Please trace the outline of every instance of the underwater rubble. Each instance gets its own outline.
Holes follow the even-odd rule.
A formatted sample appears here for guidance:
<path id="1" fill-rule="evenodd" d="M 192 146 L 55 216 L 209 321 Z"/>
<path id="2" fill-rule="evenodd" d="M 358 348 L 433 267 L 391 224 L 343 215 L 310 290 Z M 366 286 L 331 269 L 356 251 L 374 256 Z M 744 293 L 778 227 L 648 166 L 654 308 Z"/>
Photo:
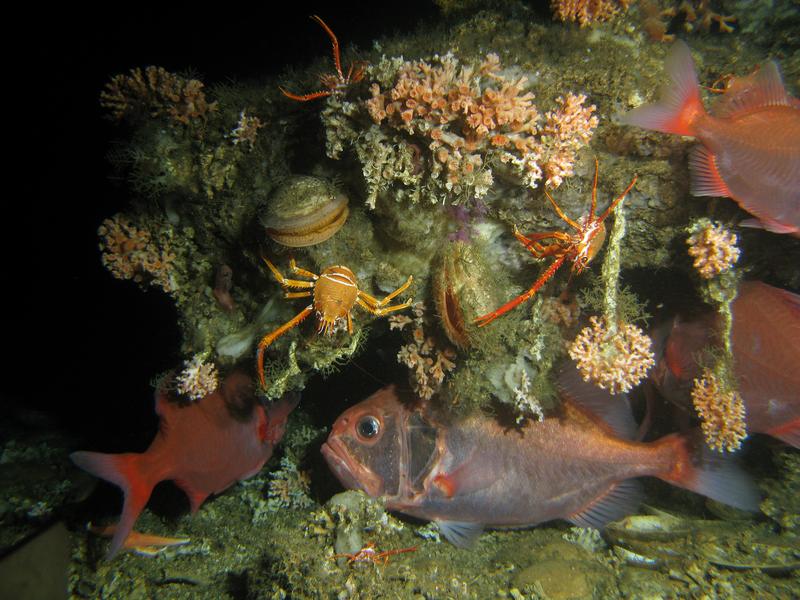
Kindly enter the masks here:
<path id="1" fill-rule="evenodd" d="M 448 27 L 421 26 L 414 34 L 383 38 L 357 51 L 335 36 L 336 16 L 283 24 L 333 42 L 333 54 L 269 83 L 214 83 L 157 67 L 137 68 L 111 78 L 100 101 L 123 136 L 110 157 L 139 200 L 99 223 L 100 260 L 114 277 L 172 298 L 182 335 L 176 383 L 181 403 L 201 403 L 231 371 L 246 369 L 264 406 L 295 393 L 301 402 L 289 418 L 285 437 L 263 470 L 211 498 L 194 514 L 164 508 L 143 510 L 136 530 L 189 540 L 144 555 L 131 551 L 105 561 L 107 539 L 85 528 L 86 512 L 75 508 L 78 473 L 70 468 L 69 484 L 47 441 L 31 447 L 52 470 L 35 506 L 20 492 L 3 501 L 0 519 L 6 532 L 51 513 L 70 524 L 69 594 L 75 598 L 505 598 L 517 600 L 592 598 L 792 598 L 800 594 L 800 451 L 763 435 L 747 435 L 743 400 L 736 383 L 731 307 L 742 280 L 759 280 L 796 294 L 800 288 L 800 240 L 738 224 L 750 216 L 731 199 L 691 197 L 687 161 L 693 141 L 624 125 L 618 115 L 651 100 L 662 81 L 664 60 L 674 36 L 687 39 L 703 86 L 732 73 L 741 77 L 777 53 L 787 90 L 798 95 L 800 45 L 791 35 L 757 43 L 775 23 L 792 23 L 786 0 L 767 17 L 739 2 L 553 2 L 553 16 L 523 3 L 440 2 Z M 560 397 L 553 379 L 560 363 L 576 360 L 584 378 L 614 394 L 630 392 L 640 418 L 659 410 L 645 434 L 654 439 L 690 421 L 702 425 L 709 447 L 729 453 L 744 445 L 743 462 L 762 492 L 761 515 L 745 513 L 653 480 L 646 483 L 646 506 L 600 531 L 555 521 L 529 529 L 486 531 L 470 549 L 455 548 L 432 525 L 388 513 L 381 501 L 339 486 L 318 452 L 337 415 L 382 384 L 397 383 L 456 419 L 478 413 L 495 416 L 513 429 L 559 411 Z M 697 379 L 687 409 L 661 400 L 650 378 L 661 357 L 657 329 L 681 312 L 719 314 L 722 334 Z M 593 214 L 603 233 L 579 249 L 543 232 L 586 232 Z M 10 441 L 0 448 L 0 473 L 32 458 Z"/>

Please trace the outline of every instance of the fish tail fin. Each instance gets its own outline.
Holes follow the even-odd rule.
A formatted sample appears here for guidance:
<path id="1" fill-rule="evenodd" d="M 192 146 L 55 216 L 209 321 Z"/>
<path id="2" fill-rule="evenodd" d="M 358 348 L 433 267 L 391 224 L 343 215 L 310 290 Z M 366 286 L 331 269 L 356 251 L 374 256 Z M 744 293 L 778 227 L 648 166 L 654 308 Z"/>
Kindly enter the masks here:
<path id="1" fill-rule="evenodd" d="M 734 456 L 721 454 L 708 448 L 701 436 L 686 436 L 678 434 L 671 434 L 655 442 L 671 455 L 672 467 L 669 471 L 655 475 L 670 483 L 739 509 L 754 512 L 759 511 L 760 494 L 755 482 L 740 467 Z"/>
<path id="2" fill-rule="evenodd" d="M 141 461 L 141 454 L 134 453 L 114 454 L 107 454 L 92 452 L 81 451 L 70 454 L 71 460 L 79 467 L 96 476 L 116 485 L 122 489 L 124 496 L 124 503 L 119 524 L 116 527 L 107 556 L 109 560 L 116 555 L 133 529 L 134 524 L 149 499 L 156 482 L 143 471 Z"/>
<path id="3" fill-rule="evenodd" d="M 695 124 L 697 118 L 705 113 L 700 94 L 700 90 L 694 63 L 688 46 L 679 40 L 668 53 L 665 65 L 668 80 L 662 85 L 659 102 L 634 109 L 621 117 L 623 123 L 668 133 L 692 136 L 696 135 Z"/>

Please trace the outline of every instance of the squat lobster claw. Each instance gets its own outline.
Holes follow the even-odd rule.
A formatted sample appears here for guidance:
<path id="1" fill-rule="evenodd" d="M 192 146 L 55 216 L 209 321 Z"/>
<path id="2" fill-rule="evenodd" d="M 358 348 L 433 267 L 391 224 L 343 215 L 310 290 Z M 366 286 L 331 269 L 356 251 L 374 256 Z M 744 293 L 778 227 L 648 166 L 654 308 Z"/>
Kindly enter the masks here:
<path id="1" fill-rule="evenodd" d="M 632 189 L 637 179 L 636 175 L 626 189 L 608 207 L 600 216 L 595 215 L 597 205 L 598 161 L 595 160 L 595 170 L 589 214 L 577 222 L 566 215 L 546 190 L 543 191 L 557 213 L 575 232 L 571 233 L 561 231 L 533 234 L 526 236 L 520 233 L 515 226 L 514 235 L 536 259 L 554 255 L 555 259 L 527 291 L 508 302 L 496 310 L 476 318 L 474 322 L 480 327 L 485 326 L 535 295 L 540 288 L 554 275 L 565 261 L 572 260 L 572 272 L 581 273 L 600 250 L 605 239 L 606 232 L 604 221 Z M 541 243 L 552 240 L 548 245 Z"/>
<path id="2" fill-rule="evenodd" d="M 312 303 L 286 323 L 263 337 L 258 345 L 257 356 L 257 369 L 262 388 L 267 388 L 264 373 L 264 350 L 279 337 L 306 319 L 312 312 L 316 312 L 319 323 L 318 332 L 332 335 L 340 322 L 346 321 L 348 333 L 352 335 L 353 331 L 351 311 L 356 304 L 376 316 L 383 316 L 407 308 L 412 304 L 412 300 L 396 305 L 389 304 L 394 298 L 406 290 L 412 284 L 413 276 L 409 276 L 405 283 L 381 300 L 359 290 L 354 273 L 346 266 L 336 265 L 325 268 L 319 275 L 297 266 L 294 259 L 290 259 L 290 269 L 293 274 L 309 279 L 309 281 L 286 278 L 267 257 L 261 257 L 282 287 L 286 290 L 285 297 L 290 298 L 312 297 Z M 288 291 L 291 289 L 297 289 L 305 291 Z"/>
<path id="3" fill-rule="evenodd" d="M 312 15 L 310 18 L 318 23 L 325 31 L 331 40 L 334 65 L 337 72 L 320 75 L 320 81 L 326 89 L 312 93 L 300 95 L 289 92 L 281 87 L 278 87 L 284 95 L 293 100 L 304 102 L 342 92 L 351 84 L 361 81 L 364 77 L 365 63 L 357 62 L 351 64 L 346 77 L 342 70 L 339 45 L 337 37 L 326 23 L 318 15 Z"/>

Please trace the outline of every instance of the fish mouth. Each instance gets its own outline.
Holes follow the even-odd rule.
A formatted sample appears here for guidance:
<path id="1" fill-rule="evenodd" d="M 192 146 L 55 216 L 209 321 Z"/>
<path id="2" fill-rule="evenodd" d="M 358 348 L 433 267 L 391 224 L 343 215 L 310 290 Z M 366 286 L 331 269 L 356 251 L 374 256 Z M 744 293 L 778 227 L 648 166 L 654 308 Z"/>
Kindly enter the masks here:
<path id="1" fill-rule="evenodd" d="M 377 497 L 382 494 L 382 482 L 380 478 L 367 468 L 351 458 L 346 446 L 339 440 L 335 438 L 330 438 L 321 447 L 321 452 L 329 466 L 340 482 L 345 488 L 361 490 L 370 496 Z"/>

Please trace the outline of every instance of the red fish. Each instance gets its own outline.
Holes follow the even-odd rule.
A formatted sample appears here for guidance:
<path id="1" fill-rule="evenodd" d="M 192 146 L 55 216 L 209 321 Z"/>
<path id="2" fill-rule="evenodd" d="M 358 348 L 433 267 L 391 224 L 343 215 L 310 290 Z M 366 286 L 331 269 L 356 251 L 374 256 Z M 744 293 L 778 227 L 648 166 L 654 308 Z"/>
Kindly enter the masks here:
<path id="1" fill-rule="evenodd" d="M 458 546 L 467 546 L 486 526 L 494 528 L 531 526 L 552 519 L 565 519 L 582 526 L 599 527 L 636 509 L 639 498 L 637 477 L 652 476 L 750 511 L 758 508 L 758 493 L 750 480 L 730 462 L 710 454 L 694 455 L 688 438 L 672 434 L 653 443 L 632 442 L 615 434 L 611 427 L 631 433 L 635 428 L 627 404 L 584 382 L 573 372 L 563 382 L 563 413 L 540 421 L 530 421 L 520 428 L 508 428 L 483 414 L 453 421 L 441 419 L 427 409 L 410 406 L 394 386 L 386 387 L 340 415 L 321 451 L 343 486 L 362 490 L 370 496 L 384 498 L 387 508 L 418 518 L 437 521 L 444 536 Z M 606 423 L 595 416 L 598 410 L 605 410 Z"/>
<path id="2" fill-rule="evenodd" d="M 800 449 L 800 312 L 800 296 L 758 281 L 743 282 L 732 305 L 732 330 L 731 339 L 735 371 L 740 393 L 745 404 L 748 430 L 772 436 Z M 663 395 L 678 405 L 691 406 L 690 394 L 693 380 L 700 375 L 703 350 L 716 343 L 717 318 L 715 313 L 710 313 L 689 321 L 676 320 L 664 344 L 663 355 L 654 371 L 653 380 Z"/>
<path id="3" fill-rule="evenodd" d="M 107 454 L 81 451 L 73 453 L 71 458 L 75 464 L 94 475 L 118 485 L 124 492 L 124 504 L 120 521 L 113 536 L 108 555 L 111 559 L 122 547 L 157 483 L 164 480 L 173 480 L 189 497 L 192 513 L 196 512 L 209 495 L 221 492 L 236 482 L 256 474 L 270 457 L 275 446 L 283 436 L 288 416 L 297 401 L 281 400 L 266 411 L 253 394 L 254 387 L 251 378 L 240 372 L 235 372 L 224 380 L 217 390 L 194 403 L 181 405 L 171 400 L 163 387 L 156 394 L 156 411 L 160 418 L 160 429 L 145 453 Z"/>
<path id="4" fill-rule="evenodd" d="M 663 132 L 696 137 L 700 143 L 692 152 L 689 163 L 692 172 L 691 193 L 697 196 L 730 196 L 745 210 L 756 217 L 759 221 L 745 223 L 779 233 L 788 233 L 800 237 L 800 101 L 788 95 L 784 88 L 777 65 L 771 61 L 749 76 L 736 79 L 715 105 L 711 114 L 706 112 L 701 99 L 695 66 L 689 48 L 682 42 L 677 42 L 671 50 L 665 65 L 669 82 L 664 86 L 658 103 L 637 108 L 623 116 L 622 122 Z"/>

